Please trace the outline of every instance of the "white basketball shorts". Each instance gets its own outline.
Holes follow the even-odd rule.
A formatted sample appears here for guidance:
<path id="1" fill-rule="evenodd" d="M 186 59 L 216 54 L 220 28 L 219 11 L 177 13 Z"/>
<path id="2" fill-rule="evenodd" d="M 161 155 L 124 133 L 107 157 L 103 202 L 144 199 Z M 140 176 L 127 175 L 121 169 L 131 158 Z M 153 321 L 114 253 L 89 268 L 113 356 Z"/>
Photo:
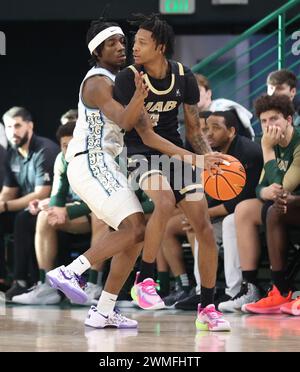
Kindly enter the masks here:
<path id="1" fill-rule="evenodd" d="M 73 158 L 69 163 L 67 173 L 70 185 L 75 193 L 88 205 L 91 210 L 97 217 L 116 230 L 124 219 L 135 213 L 143 213 L 142 207 L 135 194 L 129 187 L 125 175 L 121 173 L 118 165 L 111 155 L 99 152 L 95 153 L 91 153 L 81 154 Z"/>

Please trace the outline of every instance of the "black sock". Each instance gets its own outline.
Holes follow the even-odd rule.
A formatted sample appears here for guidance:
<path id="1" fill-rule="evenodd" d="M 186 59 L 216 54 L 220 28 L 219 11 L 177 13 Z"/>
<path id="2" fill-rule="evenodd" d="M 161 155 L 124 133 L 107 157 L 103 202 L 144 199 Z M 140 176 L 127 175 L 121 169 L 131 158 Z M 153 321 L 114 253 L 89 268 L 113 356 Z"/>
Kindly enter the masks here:
<path id="1" fill-rule="evenodd" d="M 137 282 L 139 283 L 143 281 L 144 279 L 149 278 L 154 278 L 154 275 L 155 263 L 149 263 L 142 260 L 141 259 L 140 272 Z"/>
<path id="2" fill-rule="evenodd" d="M 249 271 L 242 271 L 242 274 L 243 280 L 249 283 L 256 285 L 257 283 L 257 270 L 253 270 Z"/>
<path id="3" fill-rule="evenodd" d="M 288 292 L 289 294 L 290 288 L 289 284 L 286 279 L 284 271 L 271 271 L 271 277 L 274 284 L 280 292 L 282 296 L 287 296 Z"/>
<path id="4" fill-rule="evenodd" d="M 97 284 L 98 272 L 97 270 L 90 269 L 89 272 L 88 282 L 95 284 Z"/>
<path id="5" fill-rule="evenodd" d="M 201 286 L 201 293 L 200 298 L 201 308 L 204 308 L 209 305 L 214 303 L 215 287 L 211 288 L 206 288 Z"/>
<path id="6" fill-rule="evenodd" d="M 46 275 L 46 271 L 42 269 L 39 269 L 39 280 L 43 283 L 45 283 Z"/>

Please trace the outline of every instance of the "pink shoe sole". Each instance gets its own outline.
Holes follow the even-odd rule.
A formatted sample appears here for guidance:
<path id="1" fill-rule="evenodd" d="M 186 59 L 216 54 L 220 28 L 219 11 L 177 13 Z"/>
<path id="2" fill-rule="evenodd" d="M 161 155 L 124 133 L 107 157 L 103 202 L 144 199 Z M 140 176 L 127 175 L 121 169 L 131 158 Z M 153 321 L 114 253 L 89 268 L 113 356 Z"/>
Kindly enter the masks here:
<path id="1" fill-rule="evenodd" d="M 260 314 L 281 314 L 281 307 L 282 305 L 276 307 L 268 308 L 254 308 L 254 309 L 249 306 L 246 305 L 245 308 L 249 313 Z"/>

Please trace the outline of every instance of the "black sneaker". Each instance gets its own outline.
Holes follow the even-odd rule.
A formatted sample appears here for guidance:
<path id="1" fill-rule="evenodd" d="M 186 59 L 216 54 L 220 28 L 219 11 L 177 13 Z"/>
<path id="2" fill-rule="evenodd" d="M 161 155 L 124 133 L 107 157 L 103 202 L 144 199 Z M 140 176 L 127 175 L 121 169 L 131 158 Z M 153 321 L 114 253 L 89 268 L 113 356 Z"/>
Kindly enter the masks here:
<path id="1" fill-rule="evenodd" d="M 8 284 L 1 282 L 0 285 L 0 292 L 6 292 L 10 287 Z"/>
<path id="2" fill-rule="evenodd" d="M 175 305 L 175 309 L 188 310 L 197 310 L 198 306 L 198 305 L 200 302 L 200 295 L 195 294 L 195 295 L 190 296 L 182 300 L 177 302 Z"/>
<path id="3" fill-rule="evenodd" d="M 170 307 L 172 306 L 179 301 L 180 301 L 190 296 L 190 289 L 186 289 L 178 288 L 173 291 L 166 297 L 163 298 L 163 300 L 166 306 Z"/>
<path id="4" fill-rule="evenodd" d="M 27 287 L 23 287 L 16 282 L 10 287 L 10 289 L 6 291 L 5 295 L 6 301 L 11 301 L 14 296 L 20 295 L 27 292 Z"/>

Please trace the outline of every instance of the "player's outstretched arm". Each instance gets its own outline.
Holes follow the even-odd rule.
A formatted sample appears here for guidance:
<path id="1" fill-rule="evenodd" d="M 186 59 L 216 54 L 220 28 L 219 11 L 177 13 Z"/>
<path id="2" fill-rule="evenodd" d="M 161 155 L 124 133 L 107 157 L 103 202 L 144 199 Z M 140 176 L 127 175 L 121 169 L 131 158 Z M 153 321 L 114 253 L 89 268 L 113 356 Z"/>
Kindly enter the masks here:
<path id="1" fill-rule="evenodd" d="M 199 118 L 199 113 L 197 105 L 192 105 L 184 104 L 184 115 L 186 130 L 186 134 L 187 138 L 191 144 L 195 152 L 199 154 L 203 154 L 208 153 L 212 151 L 210 146 L 202 132 L 200 125 Z"/>
<path id="2" fill-rule="evenodd" d="M 98 108 L 111 120 L 117 124 L 122 128 L 128 131 L 132 129 L 135 123 L 139 120 L 144 104 L 144 100 L 147 96 L 148 92 L 148 88 L 143 81 L 142 74 L 137 73 L 135 77 L 136 90 L 128 105 L 125 108 L 113 98 L 113 83 L 106 76 L 99 76 L 93 77 L 87 80 L 83 89 L 83 99 L 85 104 L 90 107 Z"/>
<path id="3" fill-rule="evenodd" d="M 194 150 L 198 154 L 204 154 L 204 168 L 211 172 L 212 168 L 218 170 L 218 164 L 230 161 L 230 157 L 227 156 L 218 152 L 213 152 L 202 131 L 200 125 L 198 108 L 197 105 L 192 105 L 184 104 L 184 114 L 186 129 L 186 135 Z"/>
<path id="4" fill-rule="evenodd" d="M 170 142 L 154 132 L 152 124 L 150 118 L 148 114 L 144 112 L 139 121 L 136 125 L 135 128 L 137 132 L 141 138 L 144 144 L 165 154 L 169 156 L 175 156 L 185 162 L 194 165 L 198 167 L 202 167 L 204 161 L 204 168 L 208 170 L 209 172 L 213 169 L 218 169 L 218 164 L 229 159 L 226 155 L 220 153 L 214 152 L 209 153 L 204 155 L 204 159 L 201 158 L 202 155 L 198 155 L 187 150 L 179 147 Z"/>

